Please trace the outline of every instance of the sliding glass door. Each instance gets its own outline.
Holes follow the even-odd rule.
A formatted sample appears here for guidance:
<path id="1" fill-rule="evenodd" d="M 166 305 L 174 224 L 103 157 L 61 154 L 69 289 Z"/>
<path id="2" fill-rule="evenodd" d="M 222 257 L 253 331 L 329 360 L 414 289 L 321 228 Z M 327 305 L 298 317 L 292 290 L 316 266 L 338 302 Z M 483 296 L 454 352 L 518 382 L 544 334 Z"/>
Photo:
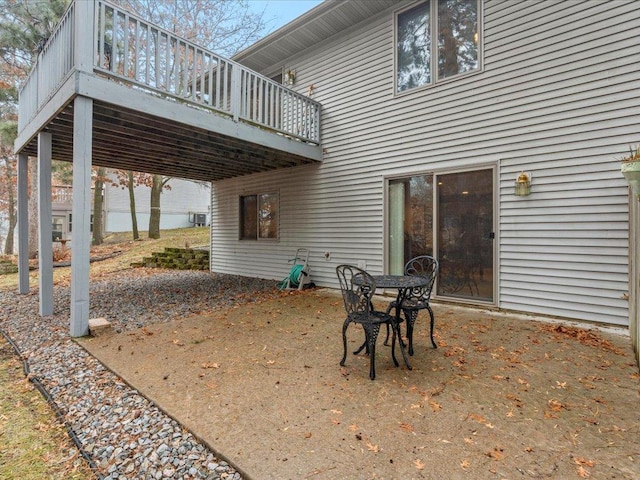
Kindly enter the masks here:
<path id="1" fill-rule="evenodd" d="M 494 202 L 493 169 L 474 171 L 423 175 L 391 180 L 388 187 L 388 257 L 389 273 L 402 274 L 404 264 L 411 258 L 420 255 L 434 255 L 440 263 L 440 270 L 436 286 L 436 294 L 440 296 L 474 300 L 492 303 L 494 297 L 493 246 Z"/>

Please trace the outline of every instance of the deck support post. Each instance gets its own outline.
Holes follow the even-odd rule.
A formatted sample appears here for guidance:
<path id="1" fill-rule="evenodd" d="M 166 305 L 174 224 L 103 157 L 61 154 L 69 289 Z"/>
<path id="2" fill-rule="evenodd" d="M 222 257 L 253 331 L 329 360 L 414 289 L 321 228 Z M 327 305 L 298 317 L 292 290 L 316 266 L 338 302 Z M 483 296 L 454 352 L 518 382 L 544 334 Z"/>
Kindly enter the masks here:
<path id="1" fill-rule="evenodd" d="M 38 135 L 38 220 L 39 224 L 38 231 L 39 294 L 39 315 L 46 316 L 53 314 L 53 262 L 52 239 L 52 199 L 51 176 L 52 148 L 52 134 L 41 131 Z"/>
<path id="2" fill-rule="evenodd" d="M 28 201 L 28 155 L 24 153 L 18 154 L 17 179 L 17 219 L 18 241 L 18 275 L 19 279 L 18 290 L 18 294 L 27 294 L 29 291 L 29 247 L 28 234 L 29 230 Z"/>
<path id="3" fill-rule="evenodd" d="M 70 336 L 75 337 L 86 336 L 89 332 L 89 260 L 91 239 L 90 226 L 91 204 L 91 174 L 92 156 L 93 102 L 90 98 L 79 96 L 74 99 L 73 142 L 73 198 L 72 209 L 73 223 L 71 273 L 71 303 Z"/>

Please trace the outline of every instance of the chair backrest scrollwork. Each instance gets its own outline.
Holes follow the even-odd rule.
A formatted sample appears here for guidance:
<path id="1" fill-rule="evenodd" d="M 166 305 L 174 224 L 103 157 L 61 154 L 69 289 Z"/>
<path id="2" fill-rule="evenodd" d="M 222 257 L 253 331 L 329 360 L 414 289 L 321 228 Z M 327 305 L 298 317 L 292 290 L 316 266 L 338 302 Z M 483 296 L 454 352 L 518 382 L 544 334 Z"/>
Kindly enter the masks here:
<path id="1" fill-rule="evenodd" d="M 415 288 L 410 291 L 408 297 L 428 302 L 432 293 L 434 283 L 438 273 L 439 263 L 433 256 L 423 256 L 414 257 L 405 264 L 405 275 L 423 277 L 428 279 L 427 285 Z"/>
<path id="2" fill-rule="evenodd" d="M 376 289 L 375 281 L 369 273 L 357 267 L 350 265 L 339 265 L 336 270 L 347 314 L 361 314 L 368 315 L 371 310 L 371 301 Z"/>

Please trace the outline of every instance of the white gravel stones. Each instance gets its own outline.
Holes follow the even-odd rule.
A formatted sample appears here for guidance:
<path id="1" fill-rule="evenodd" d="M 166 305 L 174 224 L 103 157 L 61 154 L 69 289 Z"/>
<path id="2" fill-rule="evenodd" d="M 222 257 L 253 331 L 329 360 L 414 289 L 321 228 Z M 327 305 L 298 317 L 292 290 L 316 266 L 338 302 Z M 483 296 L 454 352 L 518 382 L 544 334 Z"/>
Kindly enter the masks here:
<path id="1" fill-rule="evenodd" d="M 83 449 L 97 465 L 100 476 L 106 480 L 145 479 L 216 479 L 241 480 L 241 475 L 225 462 L 219 459 L 193 436 L 136 391 L 128 386 L 69 338 L 68 329 L 70 289 L 56 286 L 54 290 L 54 316 L 39 317 L 37 291 L 22 296 L 14 292 L 0 292 L 0 327 L 16 344 L 29 363 L 32 374 L 38 377 L 56 403 L 80 441 Z M 276 292 L 276 282 L 228 275 L 217 275 L 206 272 L 188 271 L 160 272 L 151 276 L 140 276 L 136 269 L 104 281 L 92 282 L 90 286 L 90 317 L 106 317 L 118 332 L 234 304 L 234 295 L 250 292 Z"/>

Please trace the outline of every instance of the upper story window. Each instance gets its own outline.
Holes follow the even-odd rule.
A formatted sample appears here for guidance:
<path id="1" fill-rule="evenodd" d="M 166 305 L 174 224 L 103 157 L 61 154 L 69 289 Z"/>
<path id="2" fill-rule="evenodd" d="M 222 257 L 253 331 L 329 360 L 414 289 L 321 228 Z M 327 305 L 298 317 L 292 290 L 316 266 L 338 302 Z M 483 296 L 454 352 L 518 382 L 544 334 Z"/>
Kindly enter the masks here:
<path id="1" fill-rule="evenodd" d="M 431 84 L 479 68 L 479 0 L 427 0 L 411 8 L 398 13 L 396 17 L 396 93 Z M 437 32 L 437 38 L 433 39 L 432 32 Z"/>
<path id="2" fill-rule="evenodd" d="M 240 239 L 245 240 L 278 239 L 278 197 L 277 193 L 266 193 L 264 194 L 250 195 L 240 197 Z"/>

